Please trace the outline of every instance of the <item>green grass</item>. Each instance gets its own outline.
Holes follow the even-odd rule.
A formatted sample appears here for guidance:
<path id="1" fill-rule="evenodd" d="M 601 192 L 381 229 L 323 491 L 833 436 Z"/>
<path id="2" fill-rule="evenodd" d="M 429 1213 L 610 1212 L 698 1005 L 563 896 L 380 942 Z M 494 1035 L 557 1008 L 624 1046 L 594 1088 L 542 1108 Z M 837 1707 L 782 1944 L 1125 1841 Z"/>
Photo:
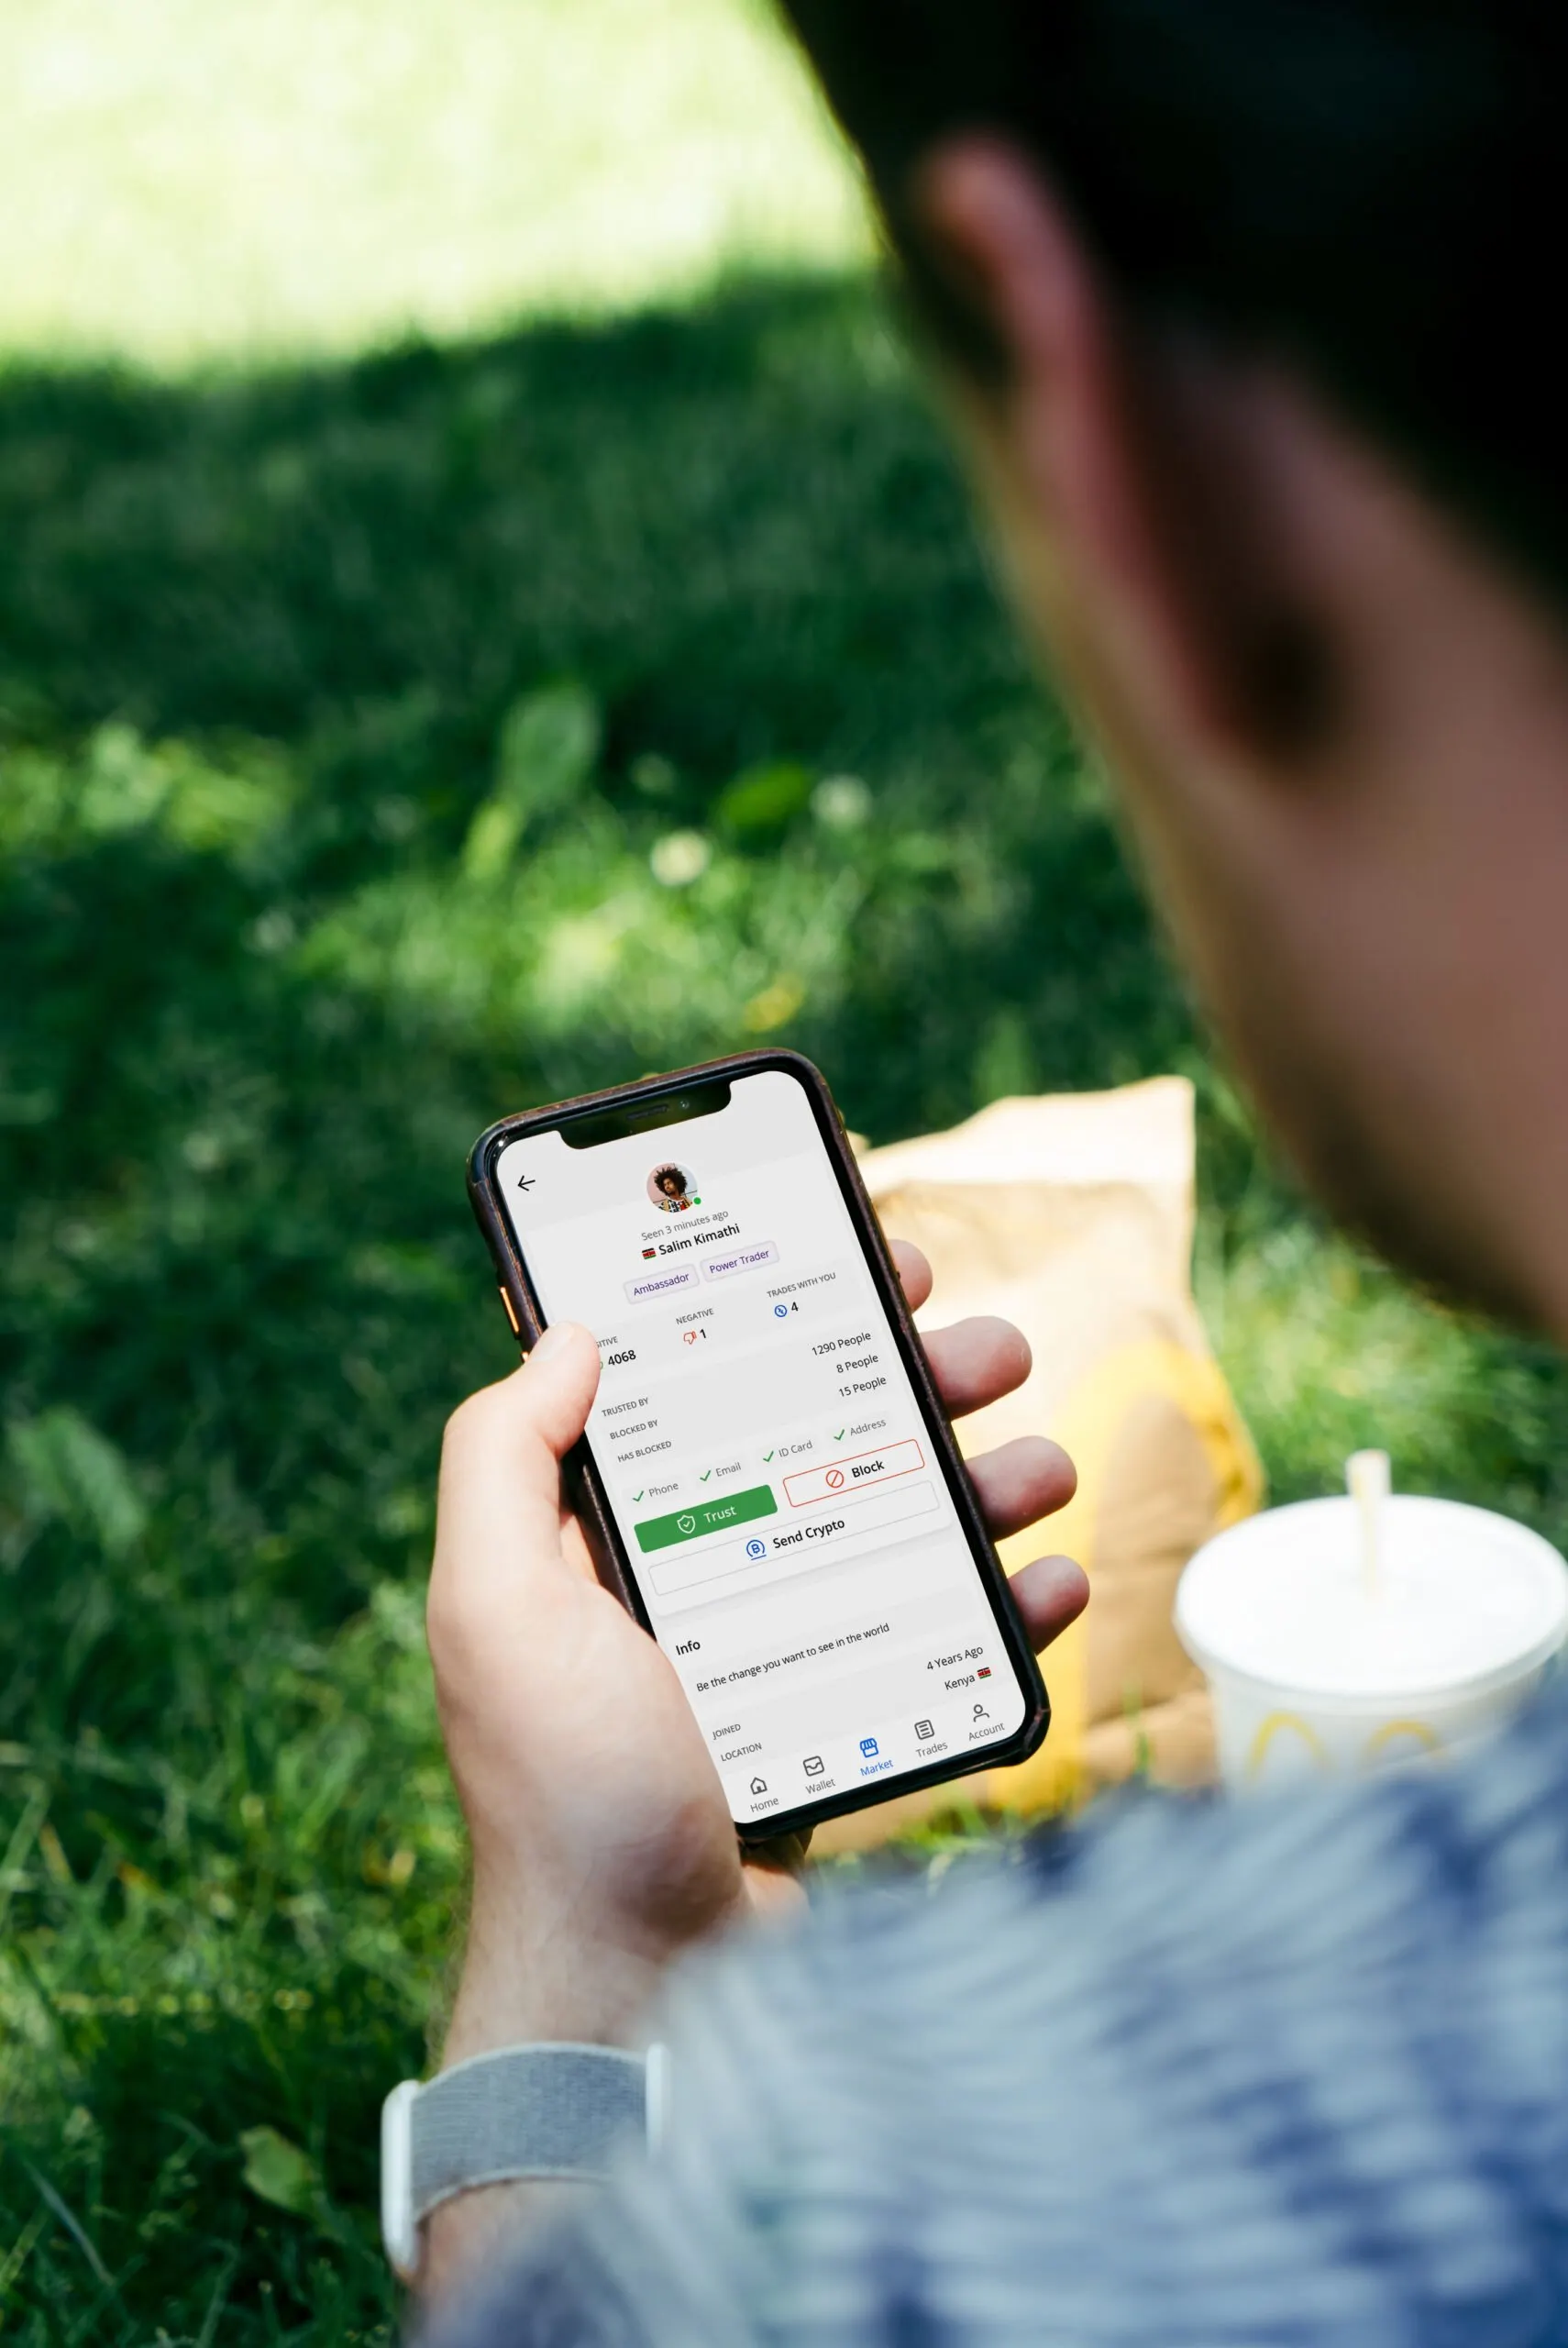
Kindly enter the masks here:
<path id="1" fill-rule="evenodd" d="M 436 10 L 404 0 L 138 0 L 120 14 L 83 0 L 31 0 L 0 12 L 0 84 L 7 93 L 6 137 L 0 143 L 0 347 L 57 355 L 131 355 L 160 366 L 358 349 L 392 335 L 467 333 L 545 305 L 579 314 L 703 287 L 729 265 L 824 266 L 865 256 L 866 208 L 804 75 L 782 49 L 764 0 L 447 0 Z"/>
<path id="2" fill-rule="evenodd" d="M 1225 1084 L 1211 1072 L 1121 863 L 1099 786 L 1022 668 L 976 553 L 956 482 L 877 295 L 855 284 L 771 283 L 687 310 L 200 388 L 19 371 L 0 385 L 0 1134 L 8 1217 L 0 1291 L 8 1435 L 0 1499 L 6 1651 L 0 1689 L 0 1864 L 6 2337 L 26 2341 L 348 2339 L 387 2316 L 370 2221 L 375 2109 L 386 2084 L 415 2063 L 461 1892 L 461 1848 L 432 1722 L 417 1619 L 442 1414 L 510 1355 L 461 1191 L 465 1145 L 497 1111 L 778 1034 L 822 1059 L 853 1124 L 878 1140 L 958 1117 L 1003 1089 L 1099 1085 L 1176 1066 L 1197 1075 L 1205 1104 L 1204 1301 L 1282 1493 L 1323 1489 L 1353 1443 L 1388 1440 L 1408 1480 L 1495 1500 L 1564 1533 L 1562 1383 L 1546 1360 L 1430 1310 L 1317 1230 L 1271 1177 Z"/>
<path id="3" fill-rule="evenodd" d="M 433 1723 L 418 1623 L 439 1426 L 453 1400 L 511 1357 L 461 1188 L 467 1143 L 499 1111 L 775 1036 L 821 1059 L 853 1125 L 878 1140 L 955 1119 L 999 1092 L 1190 1070 L 1204 1105 L 1200 1294 L 1282 1496 L 1327 1488 L 1353 1445 L 1387 1441 L 1405 1481 L 1493 1501 L 1567 1534 L 1565 1388 L 1548 1357 L 1435 1312 L 1320 1232 L 1279 1183 L 1198 1036 L 1123 867 L 1099 783 L 1025 671 L 994 600 L 950 463 L 875 288 L 797 271 L 657 308 L 184 382 L 42 361 L 0 373 L 0 2311 L 7 2343 L 340 2342 L 384 2334 L 392 2306 L 372 2234 L 375 2112 L 386 2086 L 418 2063 L 461 1898 L 462 1848 Z"/>

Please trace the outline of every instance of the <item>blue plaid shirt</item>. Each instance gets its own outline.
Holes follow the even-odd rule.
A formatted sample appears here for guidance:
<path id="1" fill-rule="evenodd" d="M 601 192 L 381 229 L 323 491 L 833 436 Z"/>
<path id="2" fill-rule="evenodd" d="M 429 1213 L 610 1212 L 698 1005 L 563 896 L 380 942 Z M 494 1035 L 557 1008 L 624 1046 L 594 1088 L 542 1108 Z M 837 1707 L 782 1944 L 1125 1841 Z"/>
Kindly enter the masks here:
<path id="1" fill-rule="evenodd" d="M 1241 1808 L 1141 1800 L 1094 1823 L 922 1886 L 829 1896 L 796 1935 L 759 1940 L 690 1967 L 673 1999 L 674 2099 L 669 2140 L 657 2162 L 632 2157 L 571 2226 L 541 2240 L 442 2334 L 445 2348 L 939 2348 L 939 2343 L 1222 2348 L 1376 2342 L 1379 2348 L 1512 2348 L 1568 2342 L 1568 1701 L 1560 1692 L 1471 1764 Z"/>

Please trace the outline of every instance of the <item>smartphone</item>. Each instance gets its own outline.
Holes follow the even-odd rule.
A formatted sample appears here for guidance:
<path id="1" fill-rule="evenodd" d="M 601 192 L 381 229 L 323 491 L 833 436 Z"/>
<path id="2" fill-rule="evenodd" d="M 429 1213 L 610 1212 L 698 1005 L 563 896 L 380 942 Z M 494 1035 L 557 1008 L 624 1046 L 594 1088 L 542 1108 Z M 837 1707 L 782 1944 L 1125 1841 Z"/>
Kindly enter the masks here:
<path id="1" fill-rule="evenodd" d="M 552 1320 L 581 1322 L 598 1339 L 602 1375 L 584 1438 L 569 1463 L 571 1490 L 601 1575 L 668 1655 L 708 1741 L 741 1838 L 759 1841 L 981 1767 L 1021 1761 L 1044 1737 L 1049 1704 L 826 1083 L 809 1060 L 788 1051 L 757 1051 L 503 1120 L 482 1135 L 470 1157 L 470 1196 L 496 1265 L 508 1319 L 525 1350 Z"/>

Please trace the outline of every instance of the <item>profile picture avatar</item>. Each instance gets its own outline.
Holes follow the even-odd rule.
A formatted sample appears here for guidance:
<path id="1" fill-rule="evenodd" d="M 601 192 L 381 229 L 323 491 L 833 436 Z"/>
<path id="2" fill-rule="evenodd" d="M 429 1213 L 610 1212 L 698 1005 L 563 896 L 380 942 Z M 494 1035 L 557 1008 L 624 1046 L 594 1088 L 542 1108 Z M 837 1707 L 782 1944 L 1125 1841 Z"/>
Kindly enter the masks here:
<path id="1" fill-rule="evenodd" d="M 661 1212 L 672 1214 L 686 1211 L 701 1202 L 694 1191 L 694 1178 L 689 1170 L 676 1164 L 668 1162 L 657 1168 L 648 1177 L 647 1189 L 649 1197 Z"/>

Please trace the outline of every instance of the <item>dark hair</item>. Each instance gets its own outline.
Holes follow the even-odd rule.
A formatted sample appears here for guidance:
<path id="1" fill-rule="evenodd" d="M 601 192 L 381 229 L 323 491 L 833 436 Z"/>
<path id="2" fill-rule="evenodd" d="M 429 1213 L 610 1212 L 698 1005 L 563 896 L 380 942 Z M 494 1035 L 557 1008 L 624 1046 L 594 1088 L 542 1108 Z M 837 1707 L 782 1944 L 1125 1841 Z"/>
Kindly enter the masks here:
<path id="1" fill-rule="evenodd" d="M 663 1189 L 668 1181 L 673 1179 L 675 1191 L 683 1193 L 687 1191 L 687 1177 L 679 1166 L 668 1165 L 657 1169 L 653 1179 L 656 1188 Z"/>
<path id="2" fill-rule="evenodd" d="M 848 134 L 860 150 L 919 299 L 943 340 L 971 366 L 993 374 L 1000 355 L 986 326 L 926 248 L 909 203 L 911 167 L 941 139 L 981 129 L 998 133 L 1041 159 L 1121 299 L 1134 316 L 1184 322 L 1247 351 L 1276 355 L 1406 459 L 1409 469 L 1562 589 L 1568 585 L 1568 462 L 1555 272 L 1568 206 L 1568 12 L 1558 0 L 781 0 Z"/>

